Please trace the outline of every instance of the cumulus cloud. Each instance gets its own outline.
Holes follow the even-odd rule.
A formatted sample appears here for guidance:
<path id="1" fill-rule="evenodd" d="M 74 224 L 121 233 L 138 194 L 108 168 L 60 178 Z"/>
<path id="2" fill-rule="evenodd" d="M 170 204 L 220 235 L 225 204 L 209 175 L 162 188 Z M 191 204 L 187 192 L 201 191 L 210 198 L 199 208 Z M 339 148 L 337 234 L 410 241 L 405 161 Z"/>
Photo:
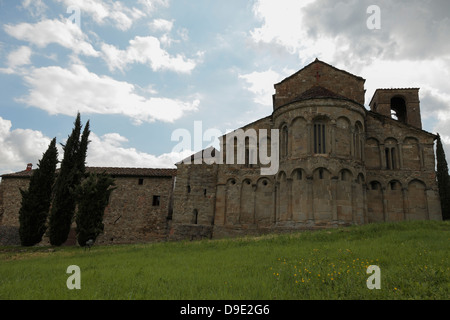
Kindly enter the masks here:
<path id="1" fill-rule="evenodd" d="M 85 114 L 117 114 L 129 117 L 137 124 L 156 121 L 172 122 L 180 118 L 187 112 L 197 111 L 200 102 L 196 99 L 189 102 L 161 97 L 153 97 L 147 98 L 136 93 L 136 87 L 128 82 L 118 81 L 106 76 L 100 76 L 91 72 L 84 65 L 73 65 L 69 70 L 56 66 L 36 68 L 23 78 L 29 87 L 28 95 L 17 99 L 19 101 L 46 111 L 51 114 L 61 114 L 74 116 L 78 112 Z"/>
<path id="2" fill-rule="evenodd" d="M 5 68 L 0 68 L 0 73 L 11 74 L 19 73 L 18 72 L 18 68 L 23 67 L 21 66 L 29 65 L 31 62 L 31 56 L 33 52 L 32 51 L 29 47 L 25 46 L 21 46 L 21 47 L 9 53 L 6 60 L 7 67 Z"/>
<path id="3" fill-rule="evenodd" d="M 21 46 L 21 47 L 14 51 L 9 54 L 7 60 L 8 65 L 10 68 L 14 68 L 18 66 L 27 65 L 31 63 L 30 59 L 32 54 L 32 50 L 29 47 L 25 46 Z"/>
<path id="4" fill-rule="evenodd" d="M 105 25 L 107 24 L 123 31 L 129 30 L 136 21 L 147 16 L 147 13 L 152 12 L 159 5 L 164 5 L 164 2 L 158 1 L 138 1 L 141 5 L 141 9 L 134 6 L 126 6 L 122 1 L 102 0 L 79 0 L 75 3 L 71 0 L 57 0 L 58 2 L 63 3 L 68 7 L 74 5 L 76 5 L 80 10 L 83 16 L 88 15 L 99 25 Z"/>
<path id="5" fill-rule="evenodd" d="M 117 69 L 123 71 L 127 65 L 135 63 L 147 64 L 155 71 L 167 70 L 182 73 L 189 73 L 196 67 L 196 63 L 194 60 L 185 58 L 183 55 L 178 54 L 174 56 L 170 55 L 168 52 L 161 48 L 161 43 L 157 38 L 150 36 L 144 37 L 136 36 L 135 38 L 129 41 L 129 47 L 125 50 L 121 50 L 112 45 L 107 44 L 103 44 L 102 47 L 103 56 L 108 65 L 109 69 L 112 71 Z"/>
<path id="6" fill-rule="evenodd" d="M 303 65 L 311 63 L 316 57 L 335 66 L 365 78 L 367 91 L 366 104 L 371 98 L 376 88 L 396 88 L 417 87 L 421 88 L 420 94 L 422 118 L 428 122 L 437 124 L 424 130 L 444 132 L 448 142 L 450 138 L 449 123 L 450 87 L 449 82 L 442 80 L 449 78 L 450 52 L 449 36 L 450 32 L 450 2 L 445 0 L 429 1 L 425 2 L 420 0 L 396 1 L 380 0 L 375 3 L 370 0 L 310 0 L 306 1 L 288 0 L 275 1 L 265 0 L 257 0 L 254 4 L 253 10 L 256 17 L 260 19 L 261 25 L 249 31 L 250 39 L 255 43 L 276 46 L 293 55 L 297 55 Z M 372 30 L 367 27 L 367 20 L 372 16 L 367 11 L 368 7 L 375 4 L 381 9 L 381 30 Z"/>
<path id="7" fill-rule="evenodd" d="M 450 26 L 448 13 L 450 9 L 450 2 L 443 0 L 438 0 L 425 3 L 419 0 L 399 1 L 379 0 L 376 4 L 381 10 L 381 30 L 368 30 L 367 21 L 370 16 L 367 12 L 367 8 L 375 3 L 370 0 L 310 0 L 306 1 L 284 0 L 275 2 L 268 0 L 257 0 L 253 9 L 255 14 L 263 22 L 261 27 L 253 29 L 250 34 L 253 41 L 276 44 L 282 46 L 291 53 L 298 54 L 301 59 L 308 61 L 316 57 L 334 63 L 338 61 L 348 64 L 355 63 L 366 64 L 379 59 L 410 59 L 414 60 L 423 59 L 431 59 L 449 54 L 450 44 L 447 40 L 450 32 Z"/>
<path id="8" fill-rule="evenodd" d="M 99 54 L 88 41 L 87 37 L 76 24 L 67 21 L 53 20 L 46 19 L 34 24 L 26 23 L 22 23 L 15 25 L 6 24 L 4 27 L 5 32 L 16 39 L 29 42 L 41 48 L 45 48 L 50 44 L 54 43 L 71 50 L 77 54 L 82 54 L 88 56 L 98 56 Z"/>
<path id="9" fill-rule="evenodd" d="M 26 9 L 33 17 L 42 16 L 44 15 L 48 7 L 41 1 L 43 0 L 23 0 L 21 4 L 22 8 Z"/>
<path id="10" fill-rule="evenodd" d="M 156 19 L 149 23 L 150 28 L 155 31 L 158 31 L 169 32 L 172 30 L 173 26 L 173 21 L 171 21 L 164 19 Z"/>
<path id="11" fill-rule="evenodd" d="M 247 74 L 239 75 L 239 79 L 244 79 L 248 85 L 246 89 L 254 94 L 254 102 L 266 106 L 272 106 L 273 102 L 272 100 L 272 96 L 275 92 L 274 91 L 274 84 L 278 83 L 283 77 L 277 72 L 270 69 L 262 72 L 254 72 Z"/>
<path id="12" fill-rule="evenodd" d="M 12 130 L 12 122 L 1 117 L 0 118 L 0 173 L 8 173 L 25 170 L 27 163 L 32 163 L 35 165 L 48 147 L 51 139 L 47 137 L 41 132 L 28 129 L 16 129 Z"/>
<path id="13" fill-rule="evenodd" d="M 193 153 L 192 151 L 173 152 L 164 154 L 158 156 L 136 150 L 135 148 L 127 148 L 123 145 L 128 142 L 128 139 L 116 133 L 106 134 L 102 136 L 98 136 L 94 133 L 91 133 L 90 138 L 91 142 L 89 146 L 89 150 L 87 158 L 87 166 L 110 167 L 134 167 L 157 168 L 175 168 L 175 164 Z"/>
<path id="14" fill-rule="evenodd" d="M 160 155 L 154 155 L 140 151 L 134 148 L 128 148 L 123 145 L 129 142 L 127 138 L 117 133 L 110 133 L 100 136 L 91 131 L 86 163 L 88 166 L 107 167 L 134 167 L 157 168 L 175 168 L 174 164 L 191 155 L 193 152 L 189 150 L 185 150 L 181 152 L 172 152 Z M 0 175 L 25 170 L 28 163 L 32 163 L 35 169 L 38 163 L 50 143 L 51 139 L 45 136 L 42 132 L 26 129 L 16 129 L 12 130 L 12 121 L 0 118 Z M 59 160 L 62 160 L 63 151 L 58 140 L 57 144 L 59 155 Z"/>

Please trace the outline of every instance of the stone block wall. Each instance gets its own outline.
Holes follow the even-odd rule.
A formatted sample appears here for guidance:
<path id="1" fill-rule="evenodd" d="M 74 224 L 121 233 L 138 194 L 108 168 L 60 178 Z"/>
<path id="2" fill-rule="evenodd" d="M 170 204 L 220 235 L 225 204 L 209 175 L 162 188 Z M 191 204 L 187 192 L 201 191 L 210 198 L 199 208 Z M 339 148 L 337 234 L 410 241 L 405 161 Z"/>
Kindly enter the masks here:
<path id="1" fill-rule="evenodd" d="M 173 188 L 175 180 L 175 176 L 116 176 L 115 181 L 117 189 L 112 192 L 109 204 L 105 211 L 104 220 L 104 233 L 97 238 L 97 244 L 108 244 L 141 243 L 166 240 L 168 232 L 168 223 L 170 216 Z M 10 177 L 3 177 L 1 185 L 3 203 L 2 207 L 3 213 L 0 219 L 0 245 L 21 245 L 18 233 L 19 225 L 19 212 L 21 205 L 21 196 L 19 188 L 26 189 L 29 183 L 29 177 L 19 177 L 14 175 Z M 74 236 L 75 222 L 72 226 L 71 236 L 66 245 L 73 245 L 77 243 Z M 39 245 L 49 245 L 49 238 L 45 236 Z"/>
<path id="2" fill-rule="evenodd" d="M 148 242 L 165 240 L 167 236 L 170 204 L 174 180 L 172 177 L 116 177 L 115 181 L 117 189 L 112 192 L 108 207 L 105 209 L 104 222 L 105 227 L 104 232 L 97 240 L 98 243 L 103 244 L 143 243 Z"/>
<path id="3" fill-rule="evenodd" d="M 319 85 L 333 92 L 356 102 L 364 106 L 364 85 L 365 81 L 362 77 L 357 77 L 351 74 L 333 67 L 321 61 L 317 60 L 305 68 L 284 80 L 275 86 L 276 92 L 274 96 L 274 110 L 293 101 L 298 96 L 302 93 L 308 90 L 314 86 Z"/>

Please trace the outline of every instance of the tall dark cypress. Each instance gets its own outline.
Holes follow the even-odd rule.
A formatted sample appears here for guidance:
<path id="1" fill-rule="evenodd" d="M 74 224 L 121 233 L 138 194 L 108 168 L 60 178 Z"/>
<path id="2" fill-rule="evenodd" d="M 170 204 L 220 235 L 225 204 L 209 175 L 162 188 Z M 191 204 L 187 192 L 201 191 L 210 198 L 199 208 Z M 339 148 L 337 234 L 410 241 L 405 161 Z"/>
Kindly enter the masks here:
<path id="1" fill-rule="evenodd" d="M 67 240 L 74 215 L 76 206 L 76 189 L 79 185 L 84 174 L 85 168 L 85 162 L 88 144 L 89 128 L 89 123 L 87 124 L 80 142 L 81 126 L 80 113 L 78 113 L 73 130 L 65 145 L 63 145 L 64 155 L 61 165 L 60 172 L 57 178 L 55 189 L 55 194 L 50 216 L 49 225 L 49 233 L 50 243 L 56 246 L 60 246 Z"/>
<path id="2" fill-rule="evenodd" d="M 439 191 L 441 202 L 442 215 L 444 220 L 450 220 L 450 180 L 449 175 L 448 166 L 445 155 L 440 136 L 438 135 L 436 152 L 437 160 L 437 176 Z"/>
<path id="3" fill-rule="evenodd" d="M 116 188 L 112 188 L 114 185 L 114 179 L 110 176 L 104 173 L 102 174 L 90 174 L 81 184 L 78 189 L 78 210 L 76 216 L 76 224 L 77 238 L 79 245 L 84 247 L 89 239 L 95 242 L 96 238 L 102 233 L 104 229 L 103 218 L 105 209 L 108 204 L 111 193 Z"/>
<path id="4" fill-rule="evenodd" d="M 55 180 L 55 176 L 56 166 L 58 162 L 58 152 L 56 146 L 56 137 L 51 142 L 47 150 L 38 164 L 38 168 L 33 173 L 30 180 L 29 186 L 27 190 L 20 190 L 22 197 L 21 207 L 19 213 L 19 235 L 22 246 L 32 246 L 41 242 L 43 236 L 47 228 L 46 224 L 49 213 L 52 195 L 52 190 Z"/>

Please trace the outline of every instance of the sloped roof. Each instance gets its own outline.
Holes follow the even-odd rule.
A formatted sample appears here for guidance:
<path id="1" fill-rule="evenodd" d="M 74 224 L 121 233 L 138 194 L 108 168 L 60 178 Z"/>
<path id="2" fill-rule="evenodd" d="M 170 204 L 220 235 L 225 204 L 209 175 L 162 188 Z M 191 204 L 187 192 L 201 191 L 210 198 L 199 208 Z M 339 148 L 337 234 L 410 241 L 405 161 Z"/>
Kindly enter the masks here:
<path id="1" fill-rule="evenodd" d="M 344 70 L 339 69 L 335 67 L 316 58 L 315 61 L 314 61 L 295 73 L 276 84 L 274 85 L 276 86 L 294 77 L 298 74 L 302 72 L 304 70 L 312 66 L 312 65 L 316 63 L 320 63 L 328 67 L 340 72 L 351 76 L 357 79 L 365 82 L 367 80 L 363 78 L 350 73 Z"/>
<path id="2" fill-rule="evenodd" d="M 210 157 L 205 159 L 212 159 L 220 156 L 220 152 L 212 146 L 193 154 L 190 156 L 176 163 L 176 165 L 179 165 L 185 163 L 194 163 L 195 159 L 203 159 L 203 155 L 210 156 Z"/>
<path id="3" fill-rule="evenodd" d="M 306 100 L 310 99 L 321 98 L 333 98 L 349 100 L 345 97 L 335 93 L 321 86 L 315 86 L 310 89 L 302 93 L 293 100 L 295 101 Z"/>
<path id="4" fill-rule="evenodd" d="M 141 177 L 174 177 L 177 173 L 177 169 L 161 168 L 163 169 L 155 168 L 133 168 L 111 167 L 87 167 L 86 170 L 87 173 L 95 173 L 99 174 L 104 172 L 113 176 Z M 0 176 L 3 178 L 28 178 L 32 176 L 34 170 L 28 171 L 24 170 L 16 173 L 7 174 Z M 60 171 L 57 169 L 57 173 Z"/>

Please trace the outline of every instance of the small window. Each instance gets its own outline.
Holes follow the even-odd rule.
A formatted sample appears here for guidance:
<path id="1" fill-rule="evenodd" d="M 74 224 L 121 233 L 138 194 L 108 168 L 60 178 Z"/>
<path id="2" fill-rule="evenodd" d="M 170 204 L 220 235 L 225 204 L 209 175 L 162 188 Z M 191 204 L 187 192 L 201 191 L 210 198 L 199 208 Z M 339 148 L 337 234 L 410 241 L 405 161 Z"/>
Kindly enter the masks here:
<path id="1" fill-rule="evenodd" d="M 160 196 L 153 196 L 153 206 L 160 206 Z"/>
<path id="2" fill-rule="evenodd" d="M 302 178 L 302 170 L 297 170 L 297 180 L 302 180 L 303 176 Z"/>
<path id="3" fill-rule="evenodd" d="M 192 219 L 191 223 L 197 225 L 198 223 L 198 211 L 199 210 L 195 209 L 193 211 Z"/>
<path id="4" fill-rule="evenodd" d="M 139 178 L 138 183 L 138 185 L 143 185 L 144 181 L 144 179 L 143 178 Z"/>
<path id="5" fill-rule="evenodd" d="M 319 169 L 319 179 L 322 180 L 324 179 L 324 173 L 323 169 Z"/>
<path id="6" fill-rule="evenodd" d="M 189 184 L 187 187 L 187 193 L 190 193 L 191 191 L 191 187 Z"/>

